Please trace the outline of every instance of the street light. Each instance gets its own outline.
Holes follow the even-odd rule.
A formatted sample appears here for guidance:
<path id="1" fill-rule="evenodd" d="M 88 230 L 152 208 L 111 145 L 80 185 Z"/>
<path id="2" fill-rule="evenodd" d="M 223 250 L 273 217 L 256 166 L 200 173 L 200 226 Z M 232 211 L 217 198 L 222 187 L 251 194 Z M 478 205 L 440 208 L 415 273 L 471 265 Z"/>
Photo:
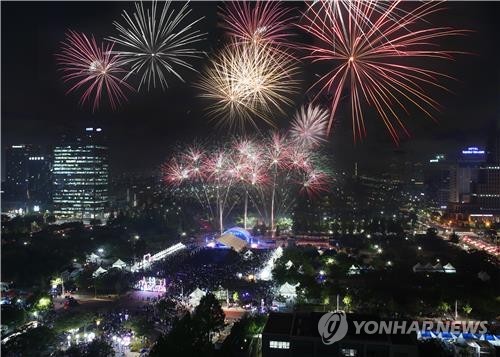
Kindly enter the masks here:
<path id="1" fill-rule="evenodd" d="M 98 253 L 102 254 L 104 251 L 104 249 L 103 248 L 99 248 L 98 251 Z"/>
<path id="2" fill-rule="evenodd" d="M 140 239 L 140 236 L 136 234 L 134 237 L 137 241 L 138 240 Z"/>

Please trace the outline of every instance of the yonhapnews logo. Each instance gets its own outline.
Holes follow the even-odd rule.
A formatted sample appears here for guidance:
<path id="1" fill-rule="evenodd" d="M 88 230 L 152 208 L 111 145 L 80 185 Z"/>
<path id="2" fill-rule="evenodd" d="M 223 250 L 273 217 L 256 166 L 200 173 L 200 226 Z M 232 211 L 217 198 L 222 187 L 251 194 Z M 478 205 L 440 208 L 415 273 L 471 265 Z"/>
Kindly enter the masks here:
<path id="1" fill-rule="evenodd" d="M 424 321 L 421 322 L 417 321 L 391 320 L 383 321 L 357 321 L 353 320 L 352 323 L 355 329 L 354 333 L 358 335 L 361 334 L 408 334 L 426 331 L 457 333 L 462 333 L 483 334 L 487 332 L 487 321 L 448 321 L 444 322 Z M 325 313 L 318 322 L 318 331 L 324 344 L 330 345 L 344 338 L 348 331 L 348 324 L 345 312 L 338 311 Z"/>
<path id="2" fill-rule="evenodd" d="M 318 323 L 318 331 L 324 344 L 329 345 L 341 340 L 346 336 L 348 329 L 348 325 L 346 316 L 345 312 L 330 312 L 324 314 L 320 319 Z"/>

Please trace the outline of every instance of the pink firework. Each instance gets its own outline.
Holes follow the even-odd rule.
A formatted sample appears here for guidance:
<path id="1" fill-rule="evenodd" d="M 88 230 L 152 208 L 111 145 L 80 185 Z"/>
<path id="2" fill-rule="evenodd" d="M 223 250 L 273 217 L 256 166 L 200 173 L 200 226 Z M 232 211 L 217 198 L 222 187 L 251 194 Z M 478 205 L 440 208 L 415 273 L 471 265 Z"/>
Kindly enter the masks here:
<path id="1" fill-rule="evenodd" d="M 279 1 L 262 1 L 250 2 L 230 1 L 222 11 L 222 15 L 224 19 L 223 26 L 229 35 L 239 43 L 266 44 L 277 46 L 290 47 L 291 45 L 288 39 L 291 32 L 291 24 L 294 18 L 291 14 L 291 9 L 284 6 Z"/>
<path id="2" fill-rule="evenodd" d="M 118 65 L 118 55 L 112 54 L 113 44 L 109 43 L 98 45 L 94 37 L 89 38 L 84 34 L 69 30 L 66 34 L 66 41 L 62 43 L 61 52 L 56 55 L 57 60 L 63 75 L 63 81 L 72 84 L 67 93 L 79 90 L 83 90 L 80 100 L 80 104 L 83 105 L 87 102 L 92 102 L 93 111 L 97 110 L 100 105 L 102 96 L 107 95 L 110 105 L 113 110 L 123 102 L 127 100 L 126 93 L 129 89 L 131 91 L 135 90 L 122 79 L 128 72 Z"/>
<path id="3" fill-rule="evenodd" d="M 293 141 L 302 146 L 307 147 L 315 147 L 325 140 L 329 114 L 327 110 L 315 105 L 310 104 L 307 106 L 302 106 L 295 115 L 291 125 L 290 134 Z"/>
<path id="4" fill-rule="evenodd" d="M 267 151 L 267 158 L 269 162 L 269 167 L 283 167 L 287 165 L 291 148 L 286 136 L 276 132 L 271 135 L 269 143 L 265 143 Z"/>
<path id="5" fill-rule="evenodd" d="M 182 165 L 177 159 L 173 158 L 170 162 L 166 164 L 162 167 L 163 177 L 165 182 L 170 185 L 175 186 L 179 186 L 190 178 L 190 169 Z"/>
<path id="6" fill-rule="evenodd" d="M 314 169 L 306 173 L 304 180 L 301 187 L 301 192 L 305 193 L 311 198 L 317 197 L 321 192 L 327 192 L 329 183 L 329 176 L 325 173 L 319 170 Z"/>
<path id="7" fill-rule="evenodd" d="M 365 137 L 364 108 L 367 105 L 374 108 L 385 125 L 395 143 L 399 143 L 400 132 L 409 135 L 400 117 L 400 113 L 408 114 L 410 105 L 432 117 L 431 111 L 439 108 L 439 104 L 433 97 L 426 93 L 425 88 L 433 88 L 446 89 L 441 80 L 451 77 L 427 68 L 425 59 L 451 59 L 456 52 L 441 49 L 438 43 L 440 39 L 464 34 L 464 31 L 456 30 L 446 27 L 433 27 L 427 17 L 443 9 L 435 2 L 424 2 L 413 6 L 413 10 L 403 10 L 400 5 L 401 0 L 382 2 L 371 0 L 358 1 L 341 0 L 337 1 L 318 1 L 310 4 L 308 9 L 304 14 L 304 23 L 298 25 L 315 38 L 315 45 L 305 47 L 309 52 L 308 57 L 314 62 L 321 62 L 332 66 L 311 88 L 331 97 L 331 112 L 327 129 L 328 134 L 331 130 L 334 116 L 344 93 L 349 95 L 354 140 Z"/>

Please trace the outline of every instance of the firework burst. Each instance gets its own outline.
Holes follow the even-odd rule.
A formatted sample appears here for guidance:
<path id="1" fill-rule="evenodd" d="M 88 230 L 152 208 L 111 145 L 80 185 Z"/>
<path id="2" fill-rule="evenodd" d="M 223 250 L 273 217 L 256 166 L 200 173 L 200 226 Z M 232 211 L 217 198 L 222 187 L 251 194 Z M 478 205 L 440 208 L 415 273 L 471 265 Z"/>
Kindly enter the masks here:
<path id="1" fill-rule="evenodd" d="M 465 34 L 464 31 L 443 27 L 431 27 L 428 16 L 442 9 L 434 2 L 424 2 L 410 11 L 403 11 L 400 6 L 400 0 L 384 3 L 369 0 L 363 1 L 323 1 L 312 3 L 304 14 L 304 23 L 298 26 L 314 36 L 318 44 L 306 47 L 310 52 L 308 56 L 313 62 L 324 62 L 332 65 L 331 70 L 320 78 L 311 88 L 321 93 L 331 95 L 331 111 L 327 131 L 331 130 L 334 116 L 338 108 L 343 92 L 348 90 L 350 102 L 354 140 L 366 136 L 363 107 L 367 104 L 375 108 L 379 116 L 383 121 L 395 143 L 399 142 L 400 132 L 409 135 L 398 112 L 408 113 L 408 102 L 432 118 L 431 110 L 439 109 L 438 102 L 424 91 L 426 87 L 445 89 L 440 80 L 450 78 L 444 74 L 426 68 L 423 58 L 450 59 L 455 52 L 438 49 L 438 39 Z"/>
<path id="2" fill-rule="evenodd" d="M 168 87 L 167 76 L 172 75 L 184 81 L 178 69 L 182 68 L 197 71 L 188 61 L 194 58 L 200 58 L 203 54 L 191 46 L 203 40 L 205 35 L 194 28 L 201 18 L 189 23 L 188 17 L 191 12 L 186 2 L 178 12 L 171 8 L 171 1 L 166 1 L 161 11 L 157 11 L 157 1 L 152 1 L 150 8 L 145 10 L 142 2 L 134 4 L 136 10 L 131 16 L 124 10 L 122 16 L 126 24 L 122 25 L 115 20 L 114 25 L 119 33 L 118 37 L 110 37 L 111 41 L 123 46 L 124 50 L 117 51 L 123 64 L 130 67 L 130 74 L 136 74 L 140 76 L 139 90 L 147 85 L 148 90 L 152 87 L 156 88 L 158 83 L 163 89 Z"/>
<path id="3" fill-rule="evenodd" d="M 290 134 L 291 138 L 299 144 L 308 147 L 313 147 L 318 146 L 321 142 L 325 140 L 329 114 L 327 110 L 315 105 L 310 104 L 307 106 L 303 106 L 297 111 L 291 124 Z"/>
<path id="4" fill-rule="evenodd" d="M 222 26 L 231 38 L 238 43 L 253 44 L 261 44 L 287 48 L 291 46 L 289 39 L 291 31 L 291 23 L 294 18 L 291 14 L 291 9 L 283 6 L 279 1 L 267 1 L 245 2 L 234 1 L 228 3 L 222 11 L 223 21 Z"/>
<path id="5" fill-rule="evenodd" d="M 297 68 L 294 60 L 281 51 L 274 50 L 270 47 L 240 44 L 233 44 L 224 48 L 220 54 L 213 60 L 197 85 L 201 90 L 200 97 L 207 99 L 212 103 L 208 106 L 208 115 L 217 120 L 219 124 L 242 131 L 249 123 L 257 128 L 256 118 L 270 125 L 273 125 L 273 116 L 276 111 L 283 113 L 283 106 L 292 104 L 290 97 L 297 89 L 298 82 L 295 78 Z"/>
<path id="6" fill-rule="evenodd" d="M 80 104 L 83 105 L 87 102 L 92 102 L 92 107 L 93 111 L 98 109 L 101 102 L 101 98 L 105 95 L 107 96 L 112 109 L 114 109 L 124 101 L 126 101 L 126 92 L 134 89 L 123 80 L 126 73 L 124 69 L 120 67 L 117 56 L 111 53 L 114 44 L 98 44 L 93 36 L 89 38 L 84 34 L 69 30 L 66 34 L 66 41 L 62 42 L 62 47 L 60 53 L 56 54 L 56 58 L 62 72 L 64 82 L 71 83 L 68 93 L 83 89 L 83 92 L 80 99 Z"/>
<path id="7" fill-rule="evenodd" d="M 208 149 L 197 146 L 188 147 L 175 155 L 163 168 L 164 178 L 167 184 L 175 190 L 183 190 L 195 196 L 205 211 L 213 214 L 210 218 L 223 232 L 223 220 L 242 200 L 244 208 L 244 224 L 246 228 L 248 206 L 257 211 L 261 218 L 267 222 L 274 232 L 276 219 L 288 214 L 295 201 L 297 192 L 303 193 L 312 198 L 317 196 L 328 188 L 330 176 L 320 168 L 321 160 L 317 151 L 303 145 L 299 145 L 286 133 L 271 132 L 270 135 L 255 137 L 251 139 L 245 138 L 235 139 L 229 143 Z"/>

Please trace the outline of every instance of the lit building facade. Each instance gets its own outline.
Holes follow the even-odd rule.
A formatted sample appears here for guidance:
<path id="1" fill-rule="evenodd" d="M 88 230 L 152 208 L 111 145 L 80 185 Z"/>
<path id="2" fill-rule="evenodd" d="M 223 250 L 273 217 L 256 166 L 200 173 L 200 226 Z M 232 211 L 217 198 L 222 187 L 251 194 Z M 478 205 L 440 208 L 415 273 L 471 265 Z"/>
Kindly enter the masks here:
<path id="1" fill-rule="evenodd" d="M 451 166 L 450 173 L 450 179 L 449 202 L 457 204 L 467 204 L 471 202 L 472 192 L 472 184 L 478 180 L 479 170 L 480 166 L 486 161 L 486 155 L 485 150 L 475 147 L 468 147 L 462 151 L 459 160 L 455 165 Z"/>
<path id="2" fill-rule="evenodd" d="M 44 155 L 32 153 L 34 154 L 29 155 L 27 159 L 27 172 L 28 176 L 27 183 L 27 194 L 28 210 L 35 212 L 47 209 L 51 203 L 52 181 L 51 174 L 51 162 L 50 157 Z"/>
<path id="3" fill-rule="evenodd" d="M 51 197 L 51 175 L 50 160 L 48 156 L 43 154 L 40 148 L 29 145 L 20 144 L 22 145 L 12 145 L 6 149 L 6 180 L 4 188 L 5 196 L 2 200 L 4 206 L 8 209 L 22 209 L 23 212 L 36 212 L 49 208 Z"/>
<path id="4" fill-rule="evenodd" d="M 93 219 L 103 219 L 108 205 L 108 148 L 102 144 L 102 128 L 86 128 L 84 137 L 76 139 L 73 143 L 68 143 L 54 148 L 53 155 L 53 171 L 54 185 L 53 202 L 55 215 L 60 218 L 75 219 L 86 221 Z"/>
<path id="5" fill-rule="evenodd" d="M 434 158 L 430 159 L 425 169 L 424 180 L 426 192 L 426 196 L 429 202 L 435 207 L 442 209 L 447 208 L 450 195 L 450 165 L 444 154 L 437 154 Z"/>
<path id="6" fill-rule="evenodd" d="M 498 128 L 494 128 L 490 133 L 487 146 L 486 154 L 487 156 L 486 163 L 480 166 L 478 176 L 477 182 L 474 184 L 472 196 L 474 204 L 476 205 L 480 213 L 495 214 L 497 217 L 500 216 L 500 131 Z"/>
<path id="7" fill-rule="evenodd" d="M 31 150 L 31 146 L 22 144 L 23 145 L 12 145 L 6 149 L 6 168 L 6 174 L 5 191 L 9 200 L 14 201 L 24 201 L 27 196 L 27 180 L 28 176 L 27 167 L 27 159 Z"/>

